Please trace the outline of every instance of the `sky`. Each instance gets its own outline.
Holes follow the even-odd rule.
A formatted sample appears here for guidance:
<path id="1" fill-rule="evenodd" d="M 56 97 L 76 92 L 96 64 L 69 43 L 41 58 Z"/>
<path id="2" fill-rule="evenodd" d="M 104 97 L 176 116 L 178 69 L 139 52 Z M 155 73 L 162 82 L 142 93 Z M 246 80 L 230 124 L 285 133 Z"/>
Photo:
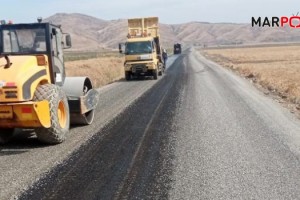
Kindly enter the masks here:
<path id="1" fill-rule="evenodd" d="M 15 23 L 26 23 L 35 22 L 37 17 L 41 17 L 46 18 L 57 13 L 79 13 L 89 15 L 100 19 L 109 20 L 124 19 L 137 17 L 158 16 L 161 23 L 172 24 L 179 24 L 193 21 L 217 23 L 221 22 L 236 23 L 251 23 L 251 18 L 256 17 L 291 16 L 300 12 L 300 5 L 297 7 L 297 1 L 293 0 L 205 0 L 153 0 L 149 1 L 143 0 L 47 0 L 10 0 L 1 3 L 0 19 L 11 20 Z"/>

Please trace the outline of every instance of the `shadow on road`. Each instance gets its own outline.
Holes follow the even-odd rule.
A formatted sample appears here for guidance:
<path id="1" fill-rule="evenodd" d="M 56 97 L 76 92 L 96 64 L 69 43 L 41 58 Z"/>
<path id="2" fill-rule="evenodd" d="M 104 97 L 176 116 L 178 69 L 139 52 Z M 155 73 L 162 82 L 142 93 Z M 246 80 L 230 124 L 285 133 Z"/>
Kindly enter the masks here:
<path id="1" fill-rule="evenodd" d="M 34 132 L 34 130 L 28 129 L 24 130 L 20 129 L 17 129 L 15 132 L 14 136 L 11 141 L 6 144 L 0 146 L 0 157 L 3 156 L 7 156 L 25 153 L 29 151 L 31 150 L 29 149 L 39 148 L 43 148 L 49 146 L 40 142 L 37 138 Z"/>

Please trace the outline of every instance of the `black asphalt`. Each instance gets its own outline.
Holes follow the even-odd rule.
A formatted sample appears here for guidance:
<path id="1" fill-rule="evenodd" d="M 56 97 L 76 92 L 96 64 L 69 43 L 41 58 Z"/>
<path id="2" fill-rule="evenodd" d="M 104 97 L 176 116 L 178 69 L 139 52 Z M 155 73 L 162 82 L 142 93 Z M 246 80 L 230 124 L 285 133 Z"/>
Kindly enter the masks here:
<path id="1" fill-rule="evenodd" d="M 159 82 L 132 105 L 111 122 L 88 142 L 75 153 L 71 157 L 68 161 L 58 166 L 34 185 L 19 198 L 21 199 L 154 199 L 167 199 L 170 187 L 172 168 L 172 161 L 174 156 L 173 127 L 173 118 L 176 105 L 182 86 L 183 62 L 182 64 L 183 55 L 177 59 L 177 60 L 168 70 L 164 76 Z"/>

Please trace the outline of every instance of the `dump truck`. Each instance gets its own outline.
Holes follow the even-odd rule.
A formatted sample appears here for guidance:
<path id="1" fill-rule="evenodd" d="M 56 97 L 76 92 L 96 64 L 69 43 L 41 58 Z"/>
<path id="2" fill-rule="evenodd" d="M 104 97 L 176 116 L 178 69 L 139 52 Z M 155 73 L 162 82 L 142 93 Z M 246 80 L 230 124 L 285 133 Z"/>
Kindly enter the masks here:
<path id="1" fill-rule="evenodd" d="M 33 129 L 39 141 L 49 144 L 57 144 L 64 141 L 69 130 L 70 124 L 85 125 L 92 124 L 94 117 L 94 112 L 98 102 L 98 92 L 93 87 L 91 80 L 87 77 L 66 77 L 64 61 L 63 50 L 71 47 L 71 39 L 70 34 L 63 33 L 61 27 L 38 19 L 38 23 L 18 24 L 6 24 L 2 21 L 0 27 L 0 143 L 3 144 L 9 141 L 13 135 L 16 128 L 23 129 Z"/>
<path id="2" fill-rule="evenodd" d="M 176 54 L 181 54 L 181 44 L 179 43 L 178 43 L 174 44 L 174 46 L 173 53 Z"/>
<path id="3" fill-rule="evenodd" d="M 158 22 L 158 17 L 149 17 L 145 18 L 140 18 L 128 19 L 128 31 L 127 40 L 125 44 L 125 51 L 124 49 L 125 57 L 124 67 L 125 71 L 125 79 L 130 80 L 134 76 L 152 76 L 155 80 L 164 73 L 164 66 L 162 56 L 162 49 L 160 44 L 160 40 Z M 122 45 L 119 43 L 119 49 L 120 53 L 123 53 Z"/>

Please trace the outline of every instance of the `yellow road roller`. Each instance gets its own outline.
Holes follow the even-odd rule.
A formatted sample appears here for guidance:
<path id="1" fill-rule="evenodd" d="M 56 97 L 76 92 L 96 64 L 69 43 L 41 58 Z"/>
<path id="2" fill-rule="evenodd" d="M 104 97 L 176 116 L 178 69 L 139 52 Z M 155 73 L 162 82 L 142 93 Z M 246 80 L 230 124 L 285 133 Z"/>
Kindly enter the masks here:
<path id="1" fill-rule="evenodd" d="M 14 133 L 15 128 L 30 128 L 34 129 L 38 139 L 42 142 L 48 144 L 57 144 L 64 141 L 69 130 L 70 124 L 87 125 L 92 123 L 99 96 L 98 92 L 93 88 L 91 80 L 87 77 L 66 77 L 63 53 L 63 49 L 67 49 L 71 47 L 71 38 L 69 34 L 63 33 L 61 27 L 47 22 L 43 22 L 40 18 L 37 23 L 23 24 L 7 24 L 1 20 L 0 31 L 0 144 L 4 144 L 10 140 Z"/>

